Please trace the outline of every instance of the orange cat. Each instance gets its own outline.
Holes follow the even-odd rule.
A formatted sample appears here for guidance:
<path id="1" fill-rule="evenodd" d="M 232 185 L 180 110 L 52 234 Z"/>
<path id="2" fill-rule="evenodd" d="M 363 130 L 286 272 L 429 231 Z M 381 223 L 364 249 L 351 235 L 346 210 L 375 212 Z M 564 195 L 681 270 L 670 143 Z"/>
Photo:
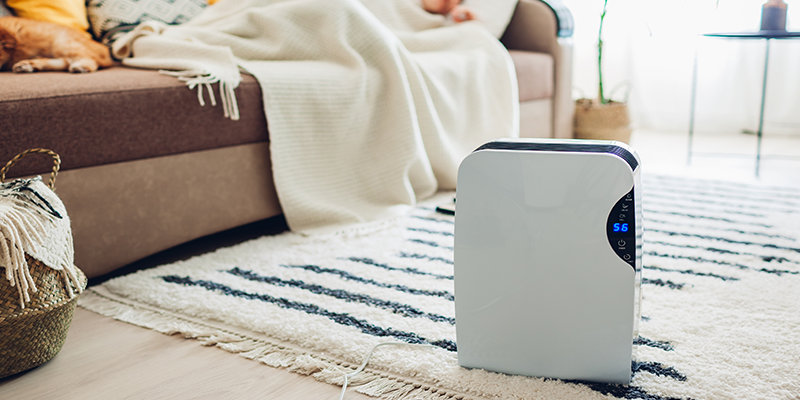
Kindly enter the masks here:
<path id="1" fill-rule="evenodd" d="M 16 72 L 53 71 L 67 71 L 75 73 L 83 73 L 95 71 L 99 68 L 112 66 L 112 61 L 107 47 L 84 36 L 78 31 L 58 24 L 17 17 L 0 17 L 0 70 L 12 70 Z"/>

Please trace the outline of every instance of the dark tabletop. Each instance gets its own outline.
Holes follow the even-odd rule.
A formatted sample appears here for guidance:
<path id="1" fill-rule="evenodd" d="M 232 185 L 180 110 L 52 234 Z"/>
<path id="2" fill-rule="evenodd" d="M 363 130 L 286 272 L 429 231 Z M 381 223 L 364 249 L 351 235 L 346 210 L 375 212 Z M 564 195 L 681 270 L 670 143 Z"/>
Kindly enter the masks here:
<path id="1" fill-rule="evenodd" d="M 747 38 L 758 39 L 785 39 L 800 38 L 800 32 L 794 32 L 782 30 L 763 30 L 759 31 L 741 32 L 719 33 L 707 33 L 702 36 L 712 37 L 733 38 L 749 39 Z"/>

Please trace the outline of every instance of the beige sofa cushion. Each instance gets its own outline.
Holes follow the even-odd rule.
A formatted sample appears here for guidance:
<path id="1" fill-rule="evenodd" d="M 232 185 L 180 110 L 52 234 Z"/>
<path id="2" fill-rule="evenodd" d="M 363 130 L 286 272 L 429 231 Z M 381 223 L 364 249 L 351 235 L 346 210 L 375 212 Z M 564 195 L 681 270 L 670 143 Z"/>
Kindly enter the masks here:
<path id="1" fill-rule="evenodd" d="M 509 52 L 514 63 L 519 86 L 519 101 L 524 102 L 534 100 L 552 98 L 554 90 L 554 77 L 553 58 L 550 54 L 515 50 L 510 50 Z"/>

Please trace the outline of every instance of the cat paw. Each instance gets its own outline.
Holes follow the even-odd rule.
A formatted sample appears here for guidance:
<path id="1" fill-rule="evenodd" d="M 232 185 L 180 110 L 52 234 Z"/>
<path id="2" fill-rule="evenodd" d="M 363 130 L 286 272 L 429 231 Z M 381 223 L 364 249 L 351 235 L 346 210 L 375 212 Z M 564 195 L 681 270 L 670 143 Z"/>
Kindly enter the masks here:
<path id="1" fill-rule="evenodd" d="M 35 71 L 32 65 L 24 61 L 20 61 L 22 62 L 19 62 L 13 66 L 13 72 L 18 73 L 31 73 Z"/>
<path id="2" fill-rule="evenodd" d="M 74 73 L 88 73 L 93 71 L 89 68 L 85 66 L 78 63 L 74 63 L 69 66 L 69 72 Z"/>

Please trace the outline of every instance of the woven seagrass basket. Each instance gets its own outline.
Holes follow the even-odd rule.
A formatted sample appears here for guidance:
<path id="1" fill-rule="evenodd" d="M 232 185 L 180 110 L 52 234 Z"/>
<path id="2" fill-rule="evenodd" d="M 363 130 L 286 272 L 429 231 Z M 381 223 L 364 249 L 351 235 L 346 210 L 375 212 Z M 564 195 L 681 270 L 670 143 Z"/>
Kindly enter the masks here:
<path id="1" fill-rule="evenodd" d="M 632 130 L 630 127 L 630 121 L 627 104 L 612 101 L 607 104 L 601 104 L 597 101 L 592 99 L 577 99 L 574 120 L 574 131 L 576 138 L 582 139 L 599 140 L 614 140 L 629 143 Z"/>
<path id="2" fill-rule="evenodd" d="M 47 266 L 37 259 L 25 254 L 30 274 L 38 290 L 30 294 L 30 301 L 25 303 L 24 308 L 20 302 L 19 285 L 13 286 L 4 278 L 5 268 L 0 265 L 0 379 L 38 366 L 52 359 L 60 350 L 66 338 L 78 299 L 78 293 L 86 287 L 87 280 L 84 274 L 76 268 L 80 287 L 76 287 L 58 271 Z M 12 159 L 0 172 L 0 181 L 4 181 L 7 170 L 17 161 L 29 153 L 44 153 L 52 155 L 56 161 L 48 186 L 53 189 L 60 162 L 58 155 L 48 150 L 34 149 L 25 152 Z M 68 285 L 73 289 L 68 291 Z"/>

